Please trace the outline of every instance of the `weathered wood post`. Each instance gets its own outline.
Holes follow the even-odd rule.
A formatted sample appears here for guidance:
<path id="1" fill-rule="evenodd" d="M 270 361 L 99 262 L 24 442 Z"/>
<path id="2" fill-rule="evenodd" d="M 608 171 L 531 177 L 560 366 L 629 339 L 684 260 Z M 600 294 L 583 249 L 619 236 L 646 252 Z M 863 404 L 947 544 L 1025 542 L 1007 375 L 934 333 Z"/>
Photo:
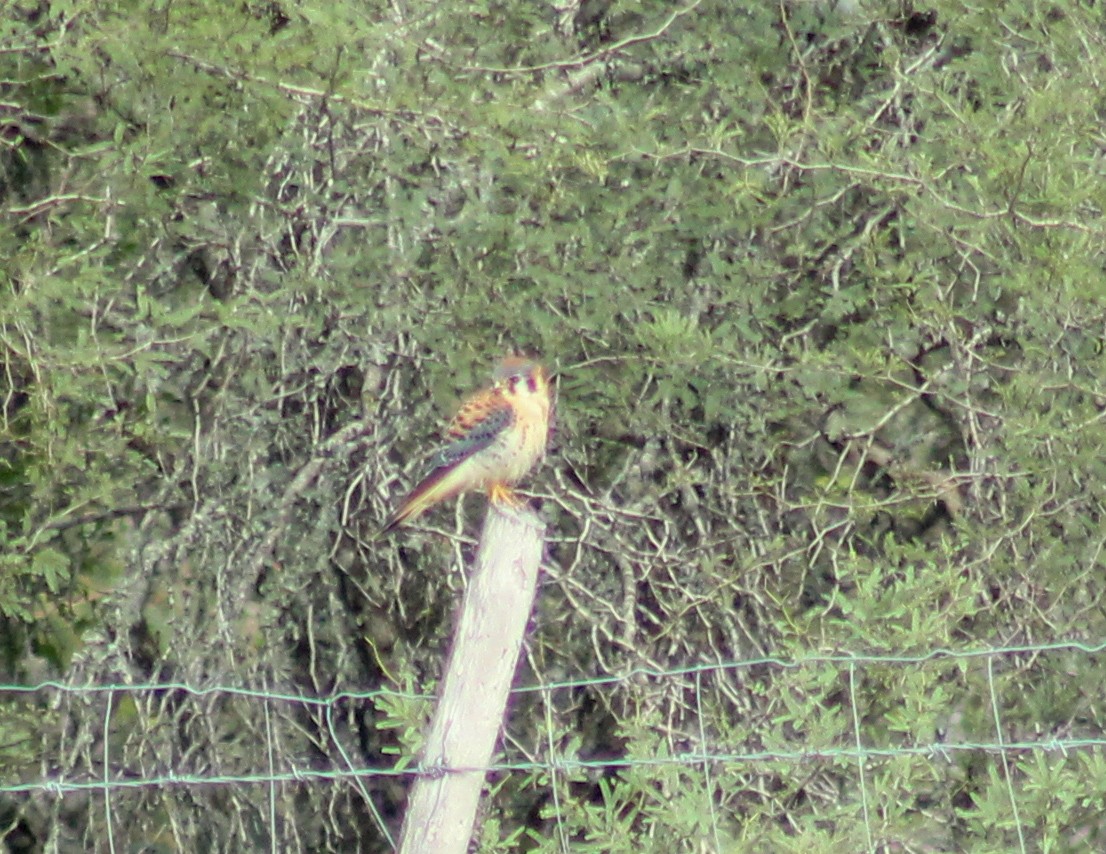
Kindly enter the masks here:
<path id="1" fill-rule="evenodd" d="M 468 850 L 484 780 L 506 712 L 507 699 L 534 601 L 545 527 L 532 510 L 502 510 L 490 504 L 471 577 L 463 601 L 451 651 L 416 780 L 410 794 L 399 846 L 399 854 L 464 854 Z"/>

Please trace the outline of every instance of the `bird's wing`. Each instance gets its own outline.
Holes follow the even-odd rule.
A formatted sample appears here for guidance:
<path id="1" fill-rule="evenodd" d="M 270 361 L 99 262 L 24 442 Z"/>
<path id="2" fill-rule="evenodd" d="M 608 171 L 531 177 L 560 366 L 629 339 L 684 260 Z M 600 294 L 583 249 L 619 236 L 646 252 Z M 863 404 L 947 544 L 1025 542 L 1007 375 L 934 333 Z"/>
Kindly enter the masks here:
<path id="1" fill-rule="evenodd" d="M 381 535 L 419 515 L 431 506 L 469 488 L 470 474 L 462 463 L 493 443 L 499 435 L 511 425 L 515 416 L 514 410 L 502 396 L 490 390 L 468 400 L 454 418 L 447 431 L 448 443 L 430 458 L 431 471 L 407 496 L 381 529 Z"/>
<path id="2" fill-rule="evenodd" d="M 433 468 L 452 466 L 488 446 L 514 422 L 515 414 L 513 408 L 499 395 L 489 391 L 469 399 L 458 412 L 447 429 L 447 444 L 436 453 L 431 461 Z"/>

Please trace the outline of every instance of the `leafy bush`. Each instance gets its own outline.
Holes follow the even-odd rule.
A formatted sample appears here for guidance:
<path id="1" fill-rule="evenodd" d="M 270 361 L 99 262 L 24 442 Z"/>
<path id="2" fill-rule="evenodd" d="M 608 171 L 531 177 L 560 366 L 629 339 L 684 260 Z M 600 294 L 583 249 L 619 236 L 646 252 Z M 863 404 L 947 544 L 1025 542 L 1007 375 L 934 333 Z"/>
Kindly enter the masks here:
<path id="1" fill-rule="evenodd" d="M 403 803 L 403 776 L 348 773 L 410 765 L 444 654 L 478 509 L 474 498 L 391 541 L 371 537 L 455 403 L 506 349 L 539 353 L 558 371 L 559 405 L 551 458 L 534 487 L 551 530 L 546 576 L 519 684 L 502 747 L 510 772 L 493 775 L 481 831 L 481 850 L 710 850 L 1073 850 L 1102 841 L 1102 554 L 1103 200 L 1100 80 L 1106 72 L 1101 13 L 1074 0 L 993 11 L 956 2 L 762 5 L 596 1 L 551 4 L 173 3 L 162 6 L 24 0 L 2 24 L 0 391 L 0 627 L 6 683 L 65 687 L 5 691 L 2 824 L 12 850 L 196 849 L 385 850 Z M 52 798 L 47 780 L 89 785 Z M 97 790 L 104 778 L 143 784 Z"/>

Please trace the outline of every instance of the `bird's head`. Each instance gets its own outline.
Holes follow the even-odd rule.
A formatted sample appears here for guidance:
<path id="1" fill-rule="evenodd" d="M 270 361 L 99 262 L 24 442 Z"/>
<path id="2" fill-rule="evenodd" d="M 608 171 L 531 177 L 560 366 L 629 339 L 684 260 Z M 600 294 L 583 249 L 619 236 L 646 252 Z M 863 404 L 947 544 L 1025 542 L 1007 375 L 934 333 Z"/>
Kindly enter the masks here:
<path id="1" fill-rule="evenodd" d="M 493 372 L 493 385 L 503 390 L 505 394 L 518 396 L 539 395 L 548 397 L 549 393 L 548 376 L 544 367 L 538 363 L 525 357 L 511 356 L 502 360 Z"/>

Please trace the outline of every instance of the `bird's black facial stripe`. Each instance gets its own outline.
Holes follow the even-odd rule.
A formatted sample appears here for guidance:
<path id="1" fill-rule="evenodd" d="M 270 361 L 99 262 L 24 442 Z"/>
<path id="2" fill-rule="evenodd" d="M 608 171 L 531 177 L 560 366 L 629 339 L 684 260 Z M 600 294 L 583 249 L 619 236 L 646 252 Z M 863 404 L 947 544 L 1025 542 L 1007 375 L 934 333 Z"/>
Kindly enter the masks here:
<path id="1" fill-rule="evenodd" d="M 517 394 L 524 390 L 531 394 L 537 393 L 539 385 L 537 377 L 534 373 L 530 372 L 509 375 L 500 381 L 506 392 L 510 394 Z"/>

